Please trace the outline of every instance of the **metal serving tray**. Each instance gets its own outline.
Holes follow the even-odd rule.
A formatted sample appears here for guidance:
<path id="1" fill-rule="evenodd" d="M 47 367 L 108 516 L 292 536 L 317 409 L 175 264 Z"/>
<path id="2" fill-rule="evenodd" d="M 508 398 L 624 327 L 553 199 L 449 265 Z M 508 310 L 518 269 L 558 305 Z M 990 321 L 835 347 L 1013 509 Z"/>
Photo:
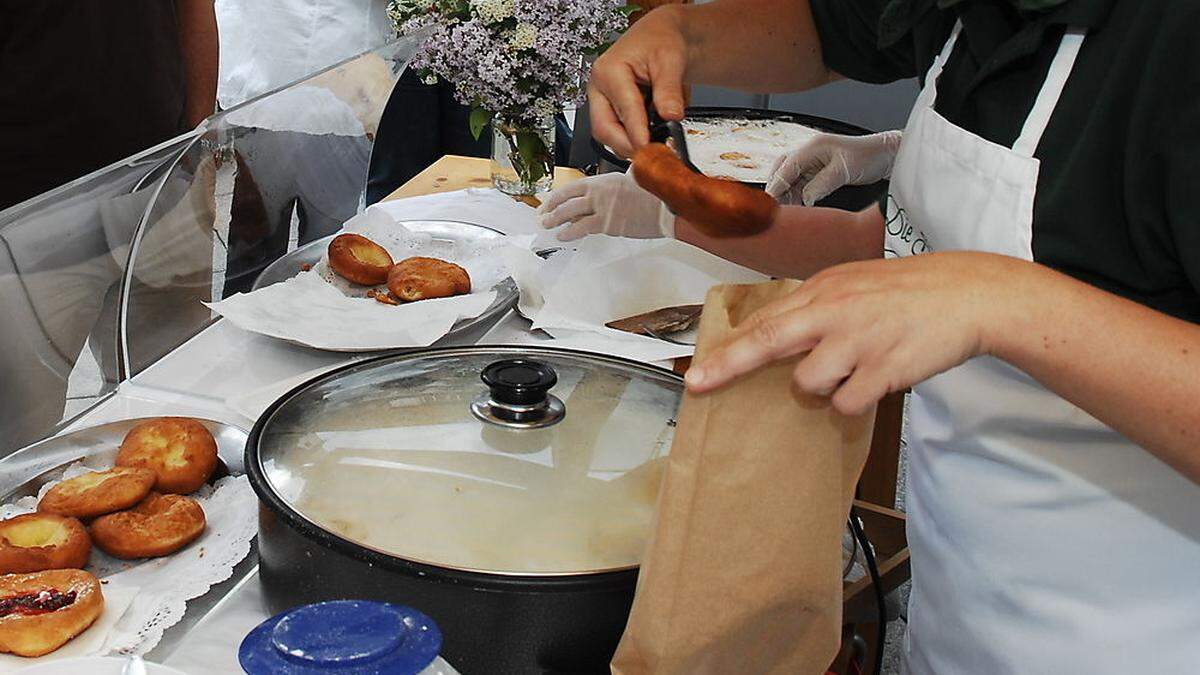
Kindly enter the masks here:
<path id="1" fill-rule="evenodd" d="M 336 234 L 310 242 L 276 260 L 263 270 L 252 286 L 252 291 L 292 278 L 305 266 L 315 265 L 321 259 L 329 244 Z M 443 220 L 400 221 L 403 226 L 412 231 L 431 234 L 435 242 L 467 244 L 503 238 L 505 234 L 492 228 L 472 223 Z M 487 323 L 497 320 L 517 304 L 519 293 L 516 283 L 509 277 L 492 287 L 497 292 L 494 302 L 478 316 L 462 319 L 455 323 L 443 339 L 460 335 Z"/>
<path id="2" fill-rule="evenodd" d="M 86 466 L 101 469 L 110 468 L 114 463 L 118 449 L 126 434 L 138 423 L 152 418 L 135 418 L 106 423 L 69 432 L 32 444 L 0 460 L 0 503 L 7 503 L 24 496 L 36 496 L 43 484 L 61 478 L 64 470 L 73 463 L 82 460 Z M 243 473 L 245 447 L 249 432 L 238 427 L 213 420 L 193 418 L 205 426 L 213 435 L 218 446 L 218 455 L 221 463 L 214 476 Z"/>

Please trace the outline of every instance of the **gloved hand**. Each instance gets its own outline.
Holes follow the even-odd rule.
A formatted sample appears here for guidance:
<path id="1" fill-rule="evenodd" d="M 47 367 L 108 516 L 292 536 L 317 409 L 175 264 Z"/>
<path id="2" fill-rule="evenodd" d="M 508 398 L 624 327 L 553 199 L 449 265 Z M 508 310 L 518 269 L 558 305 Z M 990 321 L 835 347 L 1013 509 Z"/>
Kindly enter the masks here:
<path id="1" fill-rule="evenodd" d="M 800 204 L 811 206 L 844 185 L 867 185 L 889 177 L 902 137 L 901 131 L 888 131 L 864 136 L 820 134 L 785 154 L 776 161 L 766 185 L 766 192 L 784 204 Z"/>
<path id="2" fill-rule="evenodd" d="M 552 191 L 538 210 L 542 226 L 548 229 L 567 224 L 556 234 L 559 241 L 570 241 L 595 233 L 633 238 L 673 238 L 675 218 L 660 199 L 638 186 L 630 172 L 601 174 L 584 178 Z"/>

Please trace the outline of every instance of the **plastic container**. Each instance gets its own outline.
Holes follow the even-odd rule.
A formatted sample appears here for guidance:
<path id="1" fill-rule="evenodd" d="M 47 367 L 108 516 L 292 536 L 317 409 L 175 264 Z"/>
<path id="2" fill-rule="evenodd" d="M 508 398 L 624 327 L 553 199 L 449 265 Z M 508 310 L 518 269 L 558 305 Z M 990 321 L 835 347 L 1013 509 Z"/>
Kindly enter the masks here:
<path id="1" fill-rule="evenodd" d="M 279 614 L 261 623 L 246 636 L 239 649 L 239 663 L 248 675 L 346 675 L 458 675 L 456 671 L 438 655 L 442 642 L 441 632 L 429 617 L 411 608 L 399 605 L 361 600 L 342 600 L 305 605 Z"/>

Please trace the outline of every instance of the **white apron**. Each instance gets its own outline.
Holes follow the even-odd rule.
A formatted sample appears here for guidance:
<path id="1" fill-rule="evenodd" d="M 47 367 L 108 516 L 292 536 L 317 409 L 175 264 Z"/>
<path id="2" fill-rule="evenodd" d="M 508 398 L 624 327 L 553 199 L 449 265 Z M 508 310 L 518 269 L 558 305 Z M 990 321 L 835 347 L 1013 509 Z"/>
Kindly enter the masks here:
<path id="1" fill-rule="evenodd" d="M 1200 673 L 1200 488 L 1100 422 L 1001 361 L 984 356 L 914 386 L 909 419 L 908 535 L 913 557 L 913 589 L 910 601 L 905 666 L 914 675 L 933 673 Z M 1082 31 L 1068 31 L 1017 142 L 1008 149 L 951 124 L 934 110 L 937 79 L 962 27 L 958 26 L 931 68 L 907 125 L 893 171 L 887 211 L 886 257 L 959 249 L 985 251 L 1032 260 L 1032 215 L 1039 163 L 1033 154 L 1066 82 L 1084 37 Z"/>
<path id="2" fill-rule="evenodd" d="M 221 57 L 219 63 L 218 102 L 225 109 L 313 74 L 342 60 L 386 43 L 393 36 L 393 28 L 386 11 L 387 0 L 216 0 L 215 7 L 218 22 Z"/>

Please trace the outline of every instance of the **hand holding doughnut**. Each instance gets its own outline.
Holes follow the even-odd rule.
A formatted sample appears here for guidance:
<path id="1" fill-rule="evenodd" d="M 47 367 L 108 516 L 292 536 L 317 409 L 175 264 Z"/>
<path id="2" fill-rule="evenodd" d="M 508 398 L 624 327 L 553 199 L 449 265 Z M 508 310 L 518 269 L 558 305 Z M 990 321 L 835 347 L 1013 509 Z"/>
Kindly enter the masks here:
<path id="1" fill-rule="evenodd" d="M 707 234 L 718 237 L 736 237 L 752 235 L 766 230 L 772 222 L 779 207 L 778 202 L 765 193 L 734 181 L 713 178 L 694 172 L 666 145 L 652 142 L 639 150 L 633 158 L 633 174 L 638 185 L 662 199 L 674 213 L 695 225 Z"/>

